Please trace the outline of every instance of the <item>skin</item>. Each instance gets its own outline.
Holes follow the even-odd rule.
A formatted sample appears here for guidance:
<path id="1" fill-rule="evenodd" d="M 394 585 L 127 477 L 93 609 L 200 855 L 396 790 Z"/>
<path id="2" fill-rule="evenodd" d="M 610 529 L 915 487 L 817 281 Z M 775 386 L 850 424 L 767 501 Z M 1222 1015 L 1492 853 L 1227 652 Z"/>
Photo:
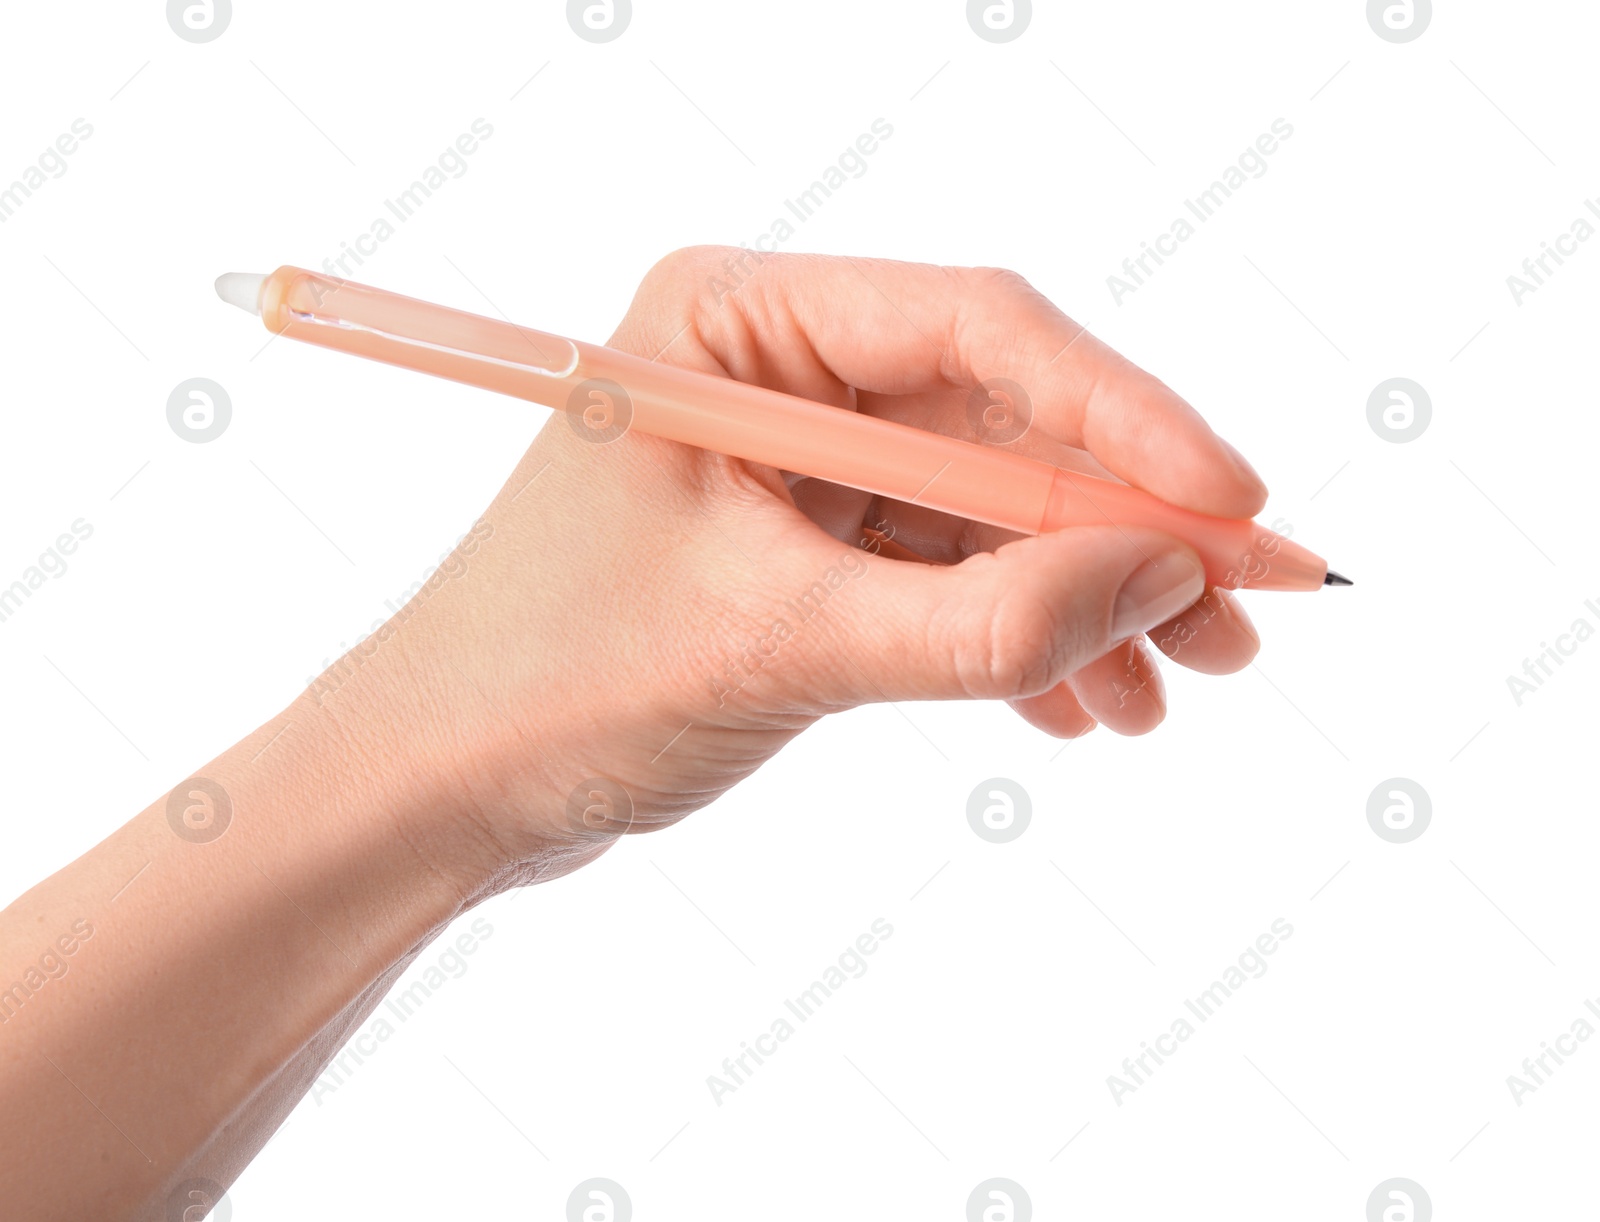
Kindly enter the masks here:
<path id="1" fill-rule="evenodd" d="M 826 713 L 881 700 L 1002 699 L 1036 728 L 1069 739 L 1096 727 L 1140 735 L 1162 721 L 1166 699 L 1149 641 L 1200 673 L 1233 672 L 1254 657 L 1259 640 L 1231 594 L 1205 590 L 1192 552 L 1159 532 L 1094 527 L 1031 539 L 634 433 L 600 445 L 557 415 L 431 585 L 285 710 L 197 772 L 227 793 L 227 828 L 180 784 L 171 817 L 167 795 L 0 913 L 0 984 L 39 982 L 23 999 L 0 997 L 0 1173 L 9 1212 L 32 1219 L 164 1218 L 179 1185 L 198 1177 L 231 1184 L 409 963 L 452 921 L 492 894 L 558 877 L 595 859 L 621 834 L 662 828 L 722 794 Z M 1012 272 L 692 247 L 669 256 L 647 274 L 611 346 L 976 441 L 965 404 L 977 381 L 1003 375 L 1027 388 L 1035 416 L 1015 449 L 1068 467 L 1113 475 L 1201 513 L 1254 517 L 1267 495 L 1259 477 L 1176 393 L 1095 340 Z M 838 587 L 757 665 L 729 668 L 832 569 Z M 1133 578 L 1143 594 L 1131 605 L 1118 594 Z"/>

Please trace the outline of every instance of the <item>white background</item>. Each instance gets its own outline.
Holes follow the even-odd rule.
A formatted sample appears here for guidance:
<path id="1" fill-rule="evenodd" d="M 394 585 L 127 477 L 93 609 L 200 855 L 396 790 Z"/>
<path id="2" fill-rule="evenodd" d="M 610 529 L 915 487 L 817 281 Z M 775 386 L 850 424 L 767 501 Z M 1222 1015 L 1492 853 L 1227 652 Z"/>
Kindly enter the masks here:
<path id="1" fill-rule="evenodd" d="M 1600 242 L 1589 242 L 1519 306 L 1505 282 L 1600 191 L 1592 129 L 1594 6 L 1449 3 L 1413 43 L 1380 40 L 1359 3 L 1045 4 L 1015 42 L 984 42 L 949 0 L 787 5 L 639 0 L 628 31 L 606 46 L 579 40 L 558 3 L 237 3 L 230 29 L 206 46 L 179 40 L 157 2 L 6 6 L 0 52 L 0 182 L 19 174 L 80 117 L 94 134 L 0 229 L 0 330 L 7 405 L 0 459 L 0 585 L 14 580 L 78 517 L 94 535 L 0 630 L 7 795 L 0 893 L 7 900 L 75 856 L 280 708 L 469 527 L 545 418 L 539 408 L 279 342 L 212 296 L 218 271 L 322 265 L 479 117 L 495 132 L 357 278 L 582 338 L 604 340 L 651 262 L 678 245 L 752 241 L 878 117 L 895 133 L 785 248 L 1010 267 L 1189 398 L 1255 462 L 1273 490 L 1268 513 L 1358 581 L 1354 589 L 1247 599 L 1265 642 L 1256 667 L 1220 680 L 1169 668 L 1170 718 L 1142 741 L 1099 732 L 1063 748 L 994 705 L 869 708 L 819 726 L 714 807 L 558 883 L 487 904 L 493 938 L 342 1087 L 305 1103 L 230 1193 L 235 1219 L 462 1216 L 561 1219 L 571 1187 L 593 1175 L 624 1184 L 637 1218 L 962 1218 L 973 1186 L 998 1175 L 1023 1185 L 1038 1217 L 1363 1218 L 1372 1187 L 1398 1175 L 1423 1185 L 1439 1219 L 1569 1216 L 1590 1185 L 1600 1040 L 1586 1045 L 1518 1107 L 1505 1081 L 1600 996 L 1595 950 L 1592 642 L 1518 706 L 1505 681 L 1600 598 L 1592 545 L 1593 330 Z M 879 916 L 895 933 L 848 986 L 720 1107 L 705 1082 Z M 1120 1107 L 1105 1082 L 1279 916 L 1295 928 L 1269 965 Z M 1115 305 L 1106 280 L 1280 117 L 1295 134 L 1145 286 Z M 1012 844 L 985 843 L 966 824 L 966 795 L 997 775 L 1027 787 L 1034 819 Z M 199 375 L 228 389 L 234 419 L 217 441 L 191 445 L 167 425 L 168 392 Z M 1418 440 L 1395 445 L 1368 426 L 1368 392 L 1397 375 L 1428 389 L 1434 417 Z M 1434 818 L 1412 844 L 1386 843 L 1367 824 L 1368 794 L 1396 775 L 1425 787 Z"/>

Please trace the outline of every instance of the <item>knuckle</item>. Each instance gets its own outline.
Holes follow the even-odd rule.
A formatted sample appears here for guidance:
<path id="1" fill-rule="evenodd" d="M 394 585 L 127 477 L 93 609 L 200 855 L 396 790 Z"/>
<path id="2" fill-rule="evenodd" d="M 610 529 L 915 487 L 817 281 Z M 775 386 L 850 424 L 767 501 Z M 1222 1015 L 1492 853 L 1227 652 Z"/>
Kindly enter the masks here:
<path id="1" fill-rule="evenodd" d="M 646 279 L 680 280 L 686 274 L 706 265 L 720 248 L 706 245 L 694 245 L 674 249 L 662 257 L 649 269 Z"/>
<path id="2" fill-rule="evenodd" d="M 643 284 L 655 288 L 666 286 L 679 290 L 686 286 L 697 286 L 704 290 L 729 265 L 729 261 L 744 253 L 741 248 L 707 244 L 682 247 L 670 252 L 653 264 L 643 279 Z"/>
<path id="3" fill-rule="evenodd" d="M 781 261 L 793 267 L 802 256 L 773 252 L 764 252 L 744 246 L 714 245 L 709 244 L 683 247 L 672 251 L 657 261 L 644 276 L 635 299 L 655 297 L 677 301 L 697 325 L 727 325 L 725 306 L 733 306 L 735 312 L 752 309 L 750 294 L 739 292 L 759 271 L 775 261 Z"/>
<path id="4" fill-rule="evenodd" d="M 1066 662 L 1076 654 L 1076 632 L 1039 593 L 1019 589 L 1005 596 L 980 622 L 967 621 L 966 630 L 957 633 L 954 650 L 957 681 L 968 696 L 981 699 L 1016 699 L 1046 691 L 1067 674 Z M 967 563 L 984 559 L 976 556 Z"/>
<path id="5" fill-rule="evenodd" d="M 994 267 L 978 267 L 969 269 L 969 276 L 975 288 L 986 289 L 1006 295 L 1021 295 L 1034 293 L 1033 287 L 1023 275 L 1011 269 Z"/>

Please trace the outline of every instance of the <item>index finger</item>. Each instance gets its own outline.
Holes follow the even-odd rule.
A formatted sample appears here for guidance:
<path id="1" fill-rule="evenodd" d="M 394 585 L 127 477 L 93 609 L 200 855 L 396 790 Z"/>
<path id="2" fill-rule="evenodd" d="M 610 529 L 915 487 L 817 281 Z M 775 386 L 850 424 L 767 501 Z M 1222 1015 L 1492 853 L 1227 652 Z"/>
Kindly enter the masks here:
<path id="1" fill-rule="evenodd" d="M 1087 332 L 1014 272 L 985 268 L 953 268 L 881 260 L 800 255 L 767 255 L 736 293 L 726 298 L 761 338 L 763 362 L 782 362 L 784 326 L 799 327 L 801 360 L 816 359 L 837 379 L 861 390 L 889 395 L 974 388 L 1000 377 L 1020 385 L 1030 402 L 1032 425 L 1061 443 L 1085 449 L 1116 476 L 1172 503 L 1205 514 L 1237 518 L 1254 516 L 1266 502 L 1266 488 L 1251 466 L 1179 394 Z"/>

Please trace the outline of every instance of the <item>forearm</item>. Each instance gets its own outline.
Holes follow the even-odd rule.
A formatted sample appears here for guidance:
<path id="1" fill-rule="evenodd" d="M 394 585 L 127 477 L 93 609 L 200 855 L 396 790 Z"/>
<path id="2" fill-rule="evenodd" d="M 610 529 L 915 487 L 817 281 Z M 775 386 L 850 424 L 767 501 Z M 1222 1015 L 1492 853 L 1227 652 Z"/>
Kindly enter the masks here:
<path id="1" fill-rule="evenodd" d="M 437 775 L 423 763 L 374 748 L 305 698 L 260 731 L 198 771 L 226 794 L 210 811 L 182 785 L 171 814 L 165 796 L 102 843 L 0 912 L 0 1147 L 0 1182 L 7 1183 L 7 1207 L 30 1219 L 165 1217 L 166 1196 L 185 1179 L 205 1177 L 227 1185 L 261 1147 L 409 960 L 481 891 L 476 876 L 435 841 L 436 814 L 447 802 Z"/>
<path id="2" fill-rule="evenodd" d="M 407 963 L 454 916 L 497 889 L 554 877 L 593 859 L 621 834 L 661 828 L 726 792 L 821 715 L 872 701 L 1006 698 L 1032 723 L 1067 738 L 1103 722 L 1125 733 L 1145 733 L 1165 712 L 1158 675 L 1139 641 L 1204 596 L 1203 565 L 1181 542 L 1145 528 L 1097 526 L 1008 541 L 982 526 L 828 485 L 807 489 L 801 512 L 781 474 L 643 435 L 591 437 L 564 413 L 546 426 L 488 512 L 399 612 L 275 722 L 198 771 L 227 793 L 231 823 L 219 836 L 196 835 L 164 798 L 90 853 L 0 913 L 0 991 L 0 1069 L 0 1174 L 6 1205 L 30 1219 L 161 1217 L 174 1186 L 191 1177 L 231 1182 Z M 874 263 L 779 255 L 733 299 L 708 292 L 730 251 L 686 251 L 653 270 L 614 342 L 638 355 L 751 376 L 781 390 L 958 434 L 970 428 L 976 371 L 1008 371 L 1035 390 L 1032 447 L 1068 469 L 1100 468 L 1199 514 L 1251 516 L 1266 496 L 1260 481 L 1174 392 L 1106 350 L 1017 278 L 989 270 Z M 1208 613 L 1177 661 L 1211 674 L 1243 667 L 1259 643 L 1240 612 L 1219 592 L 1226 615 Z M 870 510 L 875 532 L 912 538 L 940 565 L 891 560 L 853 547 Z"/>

